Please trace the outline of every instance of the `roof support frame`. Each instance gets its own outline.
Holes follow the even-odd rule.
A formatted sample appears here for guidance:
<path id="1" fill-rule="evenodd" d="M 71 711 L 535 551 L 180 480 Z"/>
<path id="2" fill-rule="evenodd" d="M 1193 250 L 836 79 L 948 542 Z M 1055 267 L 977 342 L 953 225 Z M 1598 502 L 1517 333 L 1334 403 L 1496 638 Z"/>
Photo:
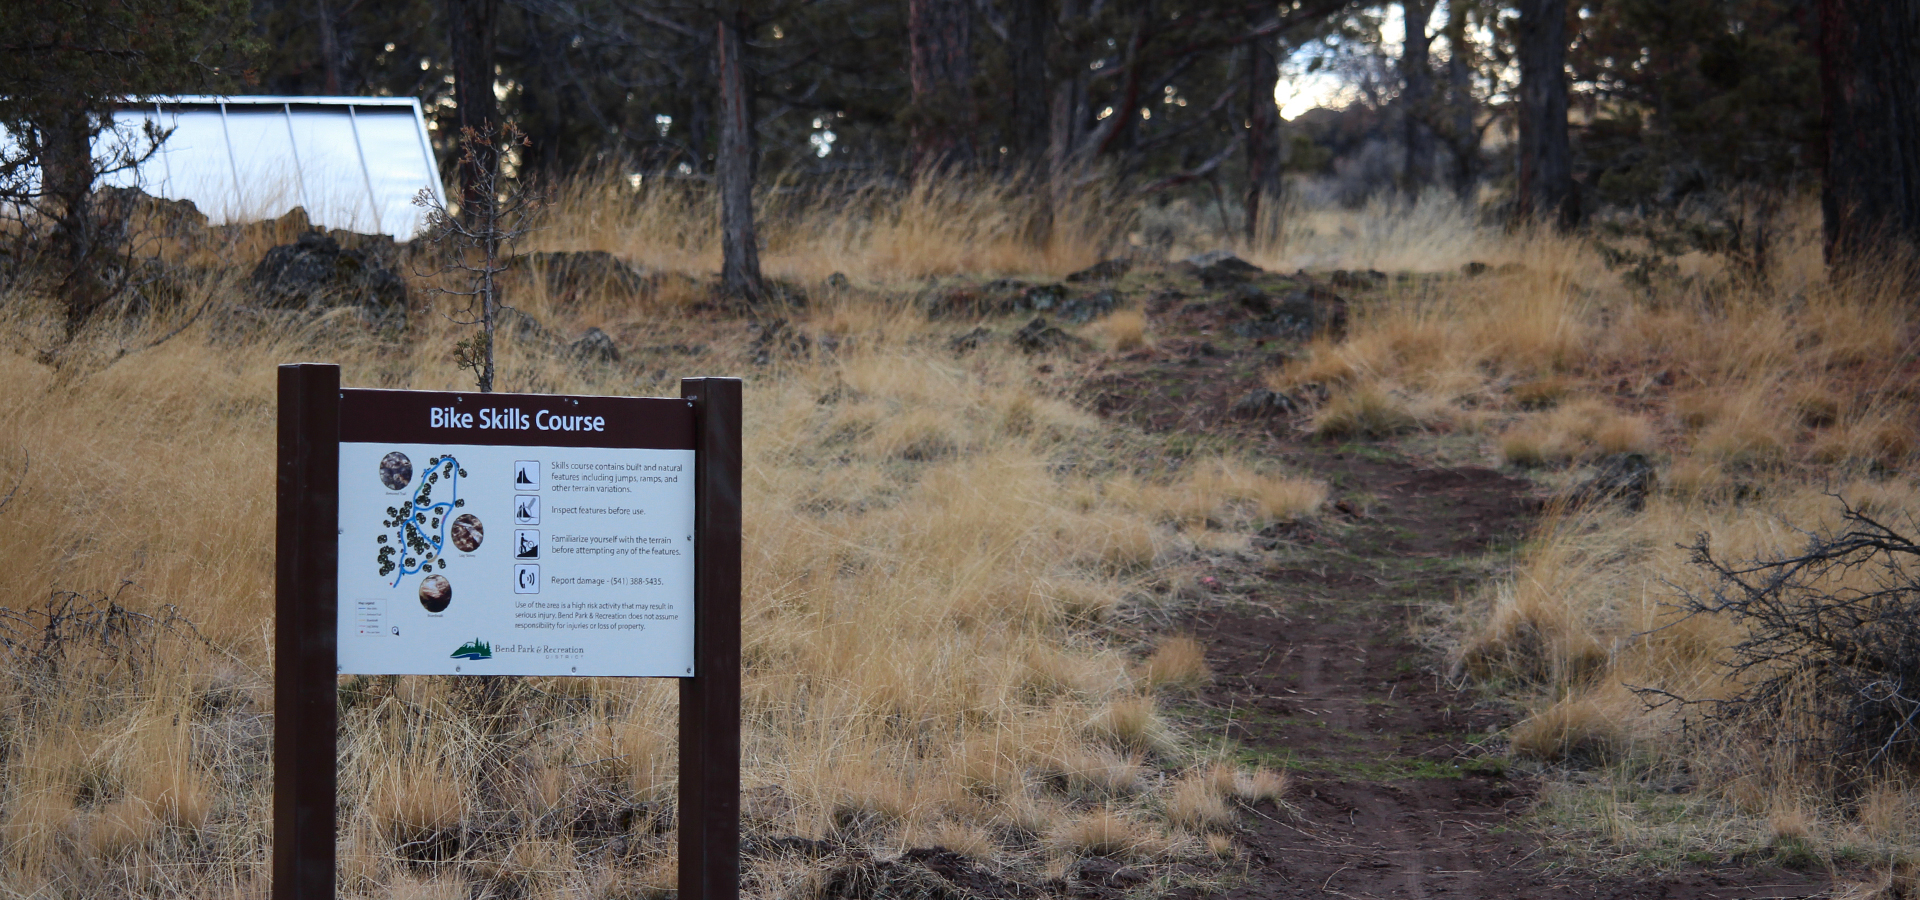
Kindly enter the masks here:
<path id="1" fill-rule="evenodd" d="M 348 106 L 349 119 L 353 132 L 355 149 L 367 191 L 369 206 L 372 212 L 375 230 L 384 231 L 381 221 L 378 198 L 373 188 L 358 125 L 356 110 L 353 106 Z"/>
<path id="2" fill-rule="evenodd" d="M 228 120 L 227 105 L 223 100 L 219 105 L 223 143 L 227 153 L 234 190 L 234 204 L 233 211 L 236 216 L 244 212 L 244 198 L 242 185 L 237 166 L 237 159 L 232 143 Z"/>
<path id="3" fill-rule="evenodd" d="M 295 134 L 290 103 L 282 103 L 285 124 L 289 141 L 289 147 L 293 157 L 297 185 L 300 193 L 302 209 L 311 214 L 314 209 L 307 191 L 303 166 L 299 152 L 298 142 Z"/>

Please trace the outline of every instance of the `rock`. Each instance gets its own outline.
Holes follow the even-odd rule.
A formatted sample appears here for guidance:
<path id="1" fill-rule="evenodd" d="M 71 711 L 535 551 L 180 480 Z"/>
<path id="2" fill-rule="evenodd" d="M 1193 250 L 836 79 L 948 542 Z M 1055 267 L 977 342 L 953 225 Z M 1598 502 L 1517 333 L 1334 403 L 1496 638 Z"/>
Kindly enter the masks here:
<path id="1" fill-rule="evenodd" d="M 1329 277 L 1329 282 L 1336 287 L 1352 289 L 1373 289 L 1384 285 L 1387 280 L 1386 274 L 1377 270 L 1351 271 L 1342 269 L 1334 271 Z"/>
<path id="2" fill-rule="evenodd" d="M 1059 284 L 1042 284 L 1028 287 L 1021 291 L 1018 308 L 1031 311 L 1049 311 L 1065 299 L 1067 293 L 1065 287 Z"/>
<path id="3" fill-rule="evenodd" d="M 507 259 L 507 270 L 541 278 L 550 299 L 560 304 L 570 304 L 603 291 L 622 297 L 632 297 L 650 290 L 655 281 L 645 269 L 626 262 L 604 250 L 582 251 L 542 251 L 518 255 Z"/>
<path id="4" fill-rule="evenodd" d="M 311 230 L 301 234 L 294 244 L 272 247 L 249 275 L 262 306 L 270 308 L 311 310 L 344 306 L 358 307 L 376 324 L 404 324 L 408 289 L 405 281 L 375 252 L 358 248 L 343 248 L 334 235 Z"/>
<path id="5" fill-rule="evenodd" d="M 850 289 L 852 285 L 850 279 L 844 273 L 838 272 L 834 272 L 829 275 L 824 282 L 827 289 L 831 290 L 842 291 Z"/>
<path id="6" fill-rule="evenodd" d="M 988 297 L 974 291 L 962 288 L 940 292 L 927 296 L 924 301 L 928 317 L 933 320 L 984 315 L 1007 310 L 1012 308 L 1014 300 L 1008 297 Z"/>
<path id="7" fill-rule="evenodd" d="M 1220 290 L 1246 281 L 1256 276 L 1264 274 L 1264 270 L 1239 258 L 1230 252 L 1222 250 L 1190 257 L 1185 261 L 1207 290 Z"/>
<path id="8" fill-rule="evenodd" d="M 753 364 L 766 366 L 778 356 L 806 357 L 811 354 L 812 341 L 808 336 L 796 330 L 783 318 L 777 318 L 765 323 L 754 323 L 748 327 L 759 332 L 748 347 Z"/>
<path id="9" fill-rule="evenodd" d="M 797 846 L 796 850 L 777 853 L 790 858 L 813 859 L 824 871 L 811 895 L 822 900 L 1010 900 L 1055 896 L 1038 885 L 1004 878 L 970 858 L 941 846 L 910 848 L 895 859 L 876 859 L 871 852 L 858 849 L 828 848 L 824 843 L 797 838 L 778 838 L 773 841 L 748 839 L 742 845 L 756 850 L 775 841 Z M 773 856 L 772 852 L 753 854 L 757 856 Z"/>
<path id="10" fill-rule="evenodd" d="M 1149 877 L 1140 870 L 1119 863 L 1110 859 L 1096 857 L 1084 860 L 1074 868 L 1073 875 L 1076 880 L 1107 888 L 1123 890 L 1145 883 Z"/>
<path id="11" fill-rule="evenodd" d="M 984 327 L 976 327 L 970 331 L 956 337 L 948 342 L 948 348 L 957 355 L 962 355 L 976 349 L 992 337 L 992 332 Z"/>
<path id="12" fill-rule="evenodd" d="M 296 235 L 317 229 L 312 222 L 308 213 L 302 206 L 295 206 L 280 217 L 263 221 L 257 224 L 268 229 L 270 234 L 291 234 Z"/>
<path id="13" fill-rule="evenodd" d="M 918 864 L 963 890 L 971 897 L 1015 897 L 1028 896 L 1034 893 L 1026 885 L 1003 880 L 970 858 L 941 846 L 909 849 L 899 857 L 901 862 Z"/>
<path id="14" fill-rule="evenodd" d="M 550 332 L 533 316 L 515 308 L 505 307 L 498 310 L 495 329 L 509 333 L 517 340 L 530 342 L 555 343 L 560 339 Z"/>
<path id="15" fill-rule="evenodd" d="M 1036 317 L 1012 336 L 1014 344 L 1028 354 L 1061 350 L 1082 349 L 1090 346 L 1086 341 L 1068 334 L 1057 327 L 1048 324 L 1044 317 Z"/>
<path id="16" fill-rule="evenodd" d="M 96 194 L 97 201 L 108 216 L 127 219 L 136 231 L 156 232 L 169 237 L 198 237 L 208 229 L 208 217 L 189 200 L 173 200 L 152 196 L 136 188 L 107 187 Z"/>
<path id="17" fill-rule="evenodd" d="M 1091 281 L 1110 281 L 1122 277 L 1130 271 L 1133 262 L 1130 258 L 1118 257 L 1099 262 L 1087 268 L 1068 275 L 1065 279 L 1068 283 L 1079 283 Z"/>
<path id="18" fill-rule="evenodd" d="M 1238 268 L 1250 274 L 1257 274 L 1263 271 L 1258 267 L 1246 262 L 1230 251 L 1222 249 L 1187 257 L 1182 262 L 1195 268 L 1204 268 L 1216 266 L 1223 266 L 1227 268 Z"/>
<path id="19" fill-rule="evenodd" d="M 1486 263 L 1478 261 L 1469 261 L 1461 266 L 1461 273 L 1467 277 L 1476 277 L 1490 271 L 1491 267 Z"/>
<path id="20" fill-rule="evenodd" d="M 1349 313 L 1348 302 L 1335 292 L 1310 286 L 1287 293 L 1275 308 L 1274 319 L 1286 329 L 1302 337 L 1330 337 L 1337 340 L 1345 336 Z"/>
<path id="21" fill-rule="evenodd" d="M 832 867 L 820 878 L 818 890 L 812 895 L 823 900 L 894 900 L 899 897 L 914 900 L 972 900 L 969 894 L 923 866 L 892 860 L 877 860 L 862 851 L 847 854 L 846 861 Z"/>
<path id="22" fill-rule="evenodd" d="M 1255 338 L 1286 337 L 1301 339 L 1329 336 L 1337 339 L 1344 336 L 1348 317 L 1348 303 L 1336 293 L 1313 285 L 1295 289 L 1275 297 L 1248 285 L 1239 285 L 1229 296 L 1232 302 L 1252 317 L 1231 326 L 1231 330 L 1240 337 Z"/>
<path id="23" fill-rule="evenodd" d="M 1299 411 L 1299 405 L 1290 397 L 1264 388 L 1256 388 L 1243 396 L 1233 404 L 1229 411 L 1231 417 L 1237 419 L 1258 419 L 1293 414 Z"/>
<path id="24" fill-rule="evenodd" d="M 1111 312 L 1123 302 L 1118 294 L 1110 290 L 1103 290 L 1078 298 L 1070 298 L 1068 288 L 1059 283 L 1031 284 L 1009 279 L 999 279 L 985 284 L 977 291 L 964 288 L 945 291 L 926 301 L 929 318 L 936 319 L 965 316 L 1000 315 L 1019 312 L 1047 312 L 1071 322 L 1086 322 Z"/>
<path id="25" fill-rule="evenodd" d="M 1223 249 L 1216 249 L 1210 253 L 1202 253 L 1188 257 L 1183 262 L 1200 280 L 1200 285 L 1207 290 L 1219 290 L 1232 287 L 1259 274 L 1265 274 L 1265 270 Z"/>
<path id="26" fill-rule="evenodd" d="M 1618 500 L 1632 509 L 1644 507 L 1645 499 L 1657 484 L 1657 474 L 1644 453 L 1628 452 L 1605 456 L 1596 463 L 1597 471 L 1593 476 L 1565 493 L 1561 498 L 1566 506 L 1572 507 L 1610 500 Z"/>
<path id="27" fill-rule="evenodd" d="M 932 297 L 927 303 L 928 318 L 937 319 L 952 317 L 1001 315 L 1019 311 L 1053 309 L 1066 295 L 1066 288 L 1059 284 L 1033 285 L 1023 281 L 1002 278 L 987 282 L 977 290 L 962 288 L 947 290 Z"/>
<path id="28" fill-rule="evenodd" d="M 602 330 L 596 327 L 590 327 L 581 338 L 571 343 L 566 350 L 568 355 L 581 360 L 604 362 L 617 362 L 620 358 L 620 353 L 613 339 Z"/>
<path id="29" fill-rule="evenodd" d="M 1272 301 L 1265 292 L 1251 285 L 1239 284 L 1229 294 L 1229 299 L 1241 308 L 1258 316 L 1264 317 L 1272 314 L 1273 308 Z"/>
<path id="30" fill-rule="evenodd" d="M 1061 319 L 1075 323 L 1084 323 L 1112 313 L 1122 302 L 1118 294 L 1111 290 L 1102 290 L 1086 296 L 1065 301 L 1060 307 L 1058 313 Z"/>

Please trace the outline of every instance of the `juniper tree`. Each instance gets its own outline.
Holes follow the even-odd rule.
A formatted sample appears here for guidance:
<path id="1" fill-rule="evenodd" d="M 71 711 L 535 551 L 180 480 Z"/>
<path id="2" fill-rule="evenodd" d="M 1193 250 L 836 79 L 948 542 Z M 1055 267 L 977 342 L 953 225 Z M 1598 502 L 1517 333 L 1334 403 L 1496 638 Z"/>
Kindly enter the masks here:
<path id="1" fill-rule="evenodd" d="M 124 286 L 126 267 L 112 265 L 124 246 L 123 233 L 95 204 L 95 187 L 103 176 L 133 169 L 154 154 L 167 134 L 156 126 L 115 126 L 113 108 L 129 98 L 159 94 L 208 93 L 233 87 L 237 68 L 251 52 L 247 0 L 44 0 L 0 4 L 0 125 L 14 140 L 0 147 L 0 203 L 19 217 L 18 245 L 26 254 L 47 260 L 64 307 L 66 335 L 69 339 Z"/>

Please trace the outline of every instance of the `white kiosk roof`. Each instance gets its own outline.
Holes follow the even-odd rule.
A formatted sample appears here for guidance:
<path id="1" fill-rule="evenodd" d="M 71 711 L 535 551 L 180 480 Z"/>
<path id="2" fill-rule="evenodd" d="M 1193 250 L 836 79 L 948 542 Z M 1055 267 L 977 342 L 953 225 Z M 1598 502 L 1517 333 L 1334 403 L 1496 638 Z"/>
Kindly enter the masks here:
<path id="1" fill-rule="evenodd" d="M 128 100 L 115 114 L 116 132 L 137 135 L 146 120 L 173 131 L 156 154 L 135 172 L 118 173 L 104 180 L 114 186 L 136 186 L 154 196 L 191 201 L 216 224 L 278 217 L 301 205 L 316 226 L 411 238 L 424 222 L 424 211 L 411 203 L 423 187 L 445 202 L 443 188 L 420 104 L 414 98 L 267 96 L 175 96 Z"/>

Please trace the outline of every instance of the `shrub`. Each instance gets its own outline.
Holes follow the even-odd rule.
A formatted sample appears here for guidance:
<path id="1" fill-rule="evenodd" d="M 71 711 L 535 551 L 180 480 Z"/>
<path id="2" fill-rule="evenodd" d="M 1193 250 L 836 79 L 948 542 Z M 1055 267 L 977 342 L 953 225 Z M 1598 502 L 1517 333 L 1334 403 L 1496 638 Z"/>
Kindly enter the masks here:
<path id="1" fill-rule="evenodd" d="M 1684 590 L 1680 608 L 1686 617 L 1726 615 L 1744 627 L 1745 637 L 1731 647 L 1725 659 L 1735 690 L 1723 699 L 1691 700 L 1648 688 L 1640 692 L 1655 703 L 1674 701 L 1706 705 L 1707 719 L 1767 745 L 1789 742 L 1805 744 L 1800 757 L 1837 761 L 1836 772 L 1858 775 L 1875 765 L 1920 762 L 1920 562 L 1920 544 L 1843 499 L 1840 527 L 1809 534 L 1804 551 L 1735 562 L 1715 556 L 1704 534 L 1690 546 L 1692 562 L 1708 571 L 1711 585 L 1704 591 Z"/>

